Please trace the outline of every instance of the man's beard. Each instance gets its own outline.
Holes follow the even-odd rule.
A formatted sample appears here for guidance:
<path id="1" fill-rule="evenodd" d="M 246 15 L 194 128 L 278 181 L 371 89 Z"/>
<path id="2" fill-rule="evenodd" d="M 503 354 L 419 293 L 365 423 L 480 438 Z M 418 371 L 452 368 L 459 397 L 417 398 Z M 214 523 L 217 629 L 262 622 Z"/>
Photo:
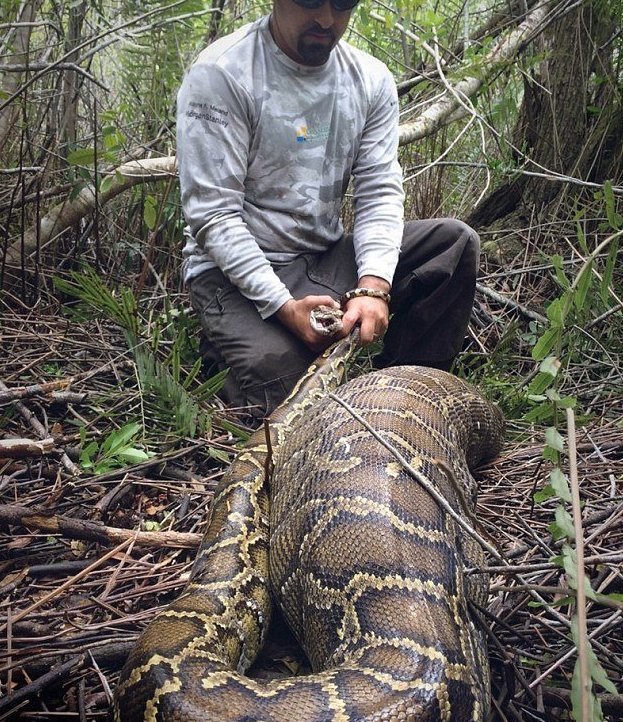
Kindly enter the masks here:
<path id="1" fill-rule="evenodd" d="M 330 31 L 324 31 L 319 27 L 314 27 L 302 34 L 298 40 L 297 51 L 299 55 L 303 60 L 305 64 L 312 66 L 318 66 L 326 63 L 336 42 L 334 34 Z M 315 42 L 307 36 L 309 32 L 324 35 L 331 40 L 325 43 Z"/>

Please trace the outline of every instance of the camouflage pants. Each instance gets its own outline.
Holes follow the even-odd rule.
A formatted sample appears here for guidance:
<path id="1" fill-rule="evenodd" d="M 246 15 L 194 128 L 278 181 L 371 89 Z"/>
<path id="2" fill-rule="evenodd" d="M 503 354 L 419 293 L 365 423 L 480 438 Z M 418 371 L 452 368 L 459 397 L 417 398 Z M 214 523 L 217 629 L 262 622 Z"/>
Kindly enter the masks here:
<path id="1" fill-rule="evenodd" d="M 447 369 L 461 349 L 472 309 L 479 254 L 479 238 L 471 228 L 455 219 L 409 221 L 405 226 L 400 256 L 392 287 L 391 317 L 381 353 L 375 360 L 375 367 L 403 364 L 432 366 Z M 210 269 L 191 281 L 189 289 L 192 304 L 201 321 L 204 332 L 201 351 L 211 374 L 226 367 L 230 369 L 221 397 L 231 405 L 250 407 L 250 412 L 257 420 L 269 414 L 285 397 L 316 356 L 273 317 L 262 320 L 252 302 L 242 296 L 218 269 Z M 346 236 L 326 253 L 305 255 L 284 266 L 276 266 L 275 271 L 295 298 L 327 294 L 337 298 L 358 284 L 352 237 Z"/>

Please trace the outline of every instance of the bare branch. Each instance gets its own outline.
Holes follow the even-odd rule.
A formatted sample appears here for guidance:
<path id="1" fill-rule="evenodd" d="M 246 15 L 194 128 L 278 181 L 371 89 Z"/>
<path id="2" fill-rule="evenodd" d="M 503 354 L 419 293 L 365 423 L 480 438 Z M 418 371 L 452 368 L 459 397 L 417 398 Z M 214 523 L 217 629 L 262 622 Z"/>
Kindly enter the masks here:
<path id="1" fill-rule="evenodd" d="M 156 548 L 168 547 L 196 549 L 199 545 L 202 535 L 198 533 L 167 531 L 149 532 L 111 527 L 89 521 L 53 514 L 46 510 L 38 510 L 16 505 L 1 505 L 0 510 L 0 527 L 5 528 L 16 525 L 52 534 L 60 534 L 66 538 L 93 541 L 105 544 L 123 544 L 133 541 L 135 545 Z"/>
<path id="2" fill-rule="evenodd" d="M 536 7 L 516 29 L 499 41 L 484 59 L 480 67 L 486 69 L 481 77 L 466 77 L 453 85 L 453 94 L 449 92 L 426 109 L 414 122 L 401 125 L 400 132 L 400 144 L 405 145 L 431 135 L 448 123 L 449 119 L 455 120 L 468 114 L 467 108 L 462 107 L 459 98 L 470 98 L 476 95 L 485 83 L 496 74 L 523 49 L 528 41 L 532 39 L 546 19 L 548 12 L 553 4 L 553 0 Z"/>
<path id="3" fill-rule="evenodd" d="M 0 459 L 21 459 L 31 457 L 39 457 L 48 454 L 54 450 L 54 441 L 51 437 L 40 441 L 34 441 L 24 438 L 0 439 Z"/>
<path id="4" fill-rule="evenodd" d="M 148 159 L 126 163 L 108 174 L 114 178 L 111 184 L 99 190 L 97 197 L 93 185 L 85 186 L 75 198 L 66 200 L 52 208 L 40 221 L 39 236 L 35 225 L 25 232 L 23 242 L 23 250 L 21 240 L 12 244 L 6 251 L 6 266 L 21 267 L 22 251 L 27 257 L 36 250 L 38 241 L 42 247 L 92 213 L 96 207 L 96 203 L 104 204 L 126 190 L 141 183 L 152 181 L 165 180 L 175 173 L 175 157 Z"/>

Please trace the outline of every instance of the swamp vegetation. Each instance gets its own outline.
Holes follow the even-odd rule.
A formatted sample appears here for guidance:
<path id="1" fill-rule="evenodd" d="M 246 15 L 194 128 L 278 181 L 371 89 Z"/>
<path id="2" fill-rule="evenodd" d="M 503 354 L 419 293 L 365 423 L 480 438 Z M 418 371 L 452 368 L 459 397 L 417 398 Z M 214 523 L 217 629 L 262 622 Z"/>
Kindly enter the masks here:
<path id="1" fill-rule="evenodd" d="M 106 720 L 118 671 L 139 629 L 184 586 L 215 487 L 237 447 L 247 437 L 243 411 L 224 408 L 217 398 L 223 377 L 204 377 L 198 354 L 199 330 L 180 281 L 183 222 L 175 173 L 175 95 L 185 69 L 204 45 L 268 11 L 271 3 L 251 0 L 2 0 L 0 18 L 0 720 Z M 455 369 L 501 405 L 509 421 L 504 454 L 481 472 L 478 521 L 505 561 L 491 563 L 489 605 L 476 611 L 488 631 L 492 672 L 492 721 L 623 720 L 623 270 L 623 4 L 621 0 L 361 1 L 346 38 L 383 60 L 395 75 L 401 99 L 401 156 L 407 196 L 406 218 L 451 215 L 473 224 L 482 237 L 482 263 L 476 302 L 464 351 Z M 267 653 L 264 665 L 273 675 L 302 671 L 305 664 L 292 648 Z"/>

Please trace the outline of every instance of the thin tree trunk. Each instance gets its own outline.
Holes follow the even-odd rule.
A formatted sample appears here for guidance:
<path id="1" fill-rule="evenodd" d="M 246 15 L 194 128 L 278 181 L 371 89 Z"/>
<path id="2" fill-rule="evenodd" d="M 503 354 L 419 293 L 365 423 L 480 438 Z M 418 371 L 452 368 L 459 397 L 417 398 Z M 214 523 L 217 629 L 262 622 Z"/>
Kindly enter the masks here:
<path id="1" fill-rule="evenodd" d="M 63 88 L 62 92 L 63 102 L 63 116 L 61 124 L 61 130 L 65 141 L 70 147 L 76 143 L 76 132 L 78 113 L 79 89 L 79 77 L 75 70 L 66 70 L 63 76 Z M 81 42 L 82 29 L 88 5 L 84 1 L 77 5 L 72 5 L 69 12 L 69 25 L 68 32 L 65 42 L 65 51 L 68 64 L 76 61 L 76 54 L 74 50 Z"/>
<path id="2" fill-rule="evenodd" d="M 15 36 L 12 45 L 12 58 L 15 64 L 28 65 L 30 58 L 29 48 L 32 26 L 27 23 L 33 23 L 43 0 L 24 0 L 18 9 L 15 28 L 8 35 L 3 45 L 7 45 L 11 35 Z M 0 111 L 0 163 L 7 165 L 9 156 L 8 141 L 9 136 L 14 129 L 14 125 L 19 111 L 19 104 L 14 103 Z M 23 77 L 23 72 L 9 72 L 0 77 L 0 88 L 3 94 L 10 96 L 19 88 Z"/>

